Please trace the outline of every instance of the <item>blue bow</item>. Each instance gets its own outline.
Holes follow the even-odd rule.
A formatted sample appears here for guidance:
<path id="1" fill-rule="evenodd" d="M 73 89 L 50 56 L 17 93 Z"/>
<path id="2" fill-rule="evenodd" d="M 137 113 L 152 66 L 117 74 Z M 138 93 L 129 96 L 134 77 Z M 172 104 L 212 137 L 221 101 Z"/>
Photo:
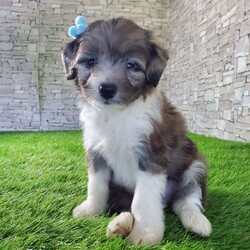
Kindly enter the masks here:
<path id="1" fill-rule="evenodd" d="M 74 39 L 76 38 L 83 33 L 86 32 L 87 28 L 87 22 L 86 18 L 82 16 L 78 16 L 75 20 L 75 26 L 71 26 L 68 31 L 68 35 Z"/>

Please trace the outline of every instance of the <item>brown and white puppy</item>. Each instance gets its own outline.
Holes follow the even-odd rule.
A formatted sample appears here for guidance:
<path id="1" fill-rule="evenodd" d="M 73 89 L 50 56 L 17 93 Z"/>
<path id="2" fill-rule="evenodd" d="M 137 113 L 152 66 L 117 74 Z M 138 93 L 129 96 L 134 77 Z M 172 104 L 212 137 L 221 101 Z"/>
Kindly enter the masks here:
<path id="1" fill-rule="evenodd" d="M 89 166 L 88 171 L 88 199 L 73 210 L 73 217 L 92 216 L 109 211 L 116 212 L 121 212 L 108 226 L 107 235 L 118 234 L 129 239 L 134 244 L 154 244 L 162 240 L 164 233 L 164 207 L 168 206 L 179 216 L 184 227 L 200 236 L 208 236 L 211 232 L 211 224 L 203 214 L 203 205 L 205 196 L 206 176 L 206 167 L 194 144 L 186 135 L 186 128 L 183 118 L 167 100 L 158 83 L 165 67 L 168 57 L 166 51 L 154 43 L 150 32 L 141 28 L 132 21 L 122 18 L 96 21 L 88 26 L 88 31 L 65 46 L 62 53 L 62 57 L 67 79 L 75 79 L 76 85 L 82 96 L 80 119 L 83 125 L 84 133 L 84 142 Z"/>

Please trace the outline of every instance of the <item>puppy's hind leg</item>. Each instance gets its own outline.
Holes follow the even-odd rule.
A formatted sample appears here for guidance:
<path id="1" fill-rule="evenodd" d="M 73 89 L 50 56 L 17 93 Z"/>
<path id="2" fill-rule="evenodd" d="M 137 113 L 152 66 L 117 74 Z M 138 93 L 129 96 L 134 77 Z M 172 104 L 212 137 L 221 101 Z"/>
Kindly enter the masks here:
<path id="1" fill-rule="evenodd" d="M 197 193 L 193 193 L 186 197 L 181 198 L 174 202 L 173 207 L 174 212 L 179 216 L 184 227 L 191 232 L 195 233 L 201 236 L 206 237 L 210 235 L 212 231 L 212 227 L 210 222 L 209 221 L 203 214 L 201 210 L 202 210 L 202 206 L 199 199 L 197 199 Z"/>
<path id="2" fill-rule="evenodd" d="M 201 183 L 203 178 L 200 167 L 204 163 L 196 161 L 190 167 L 188 171 L 184 174 L 183 183 L 182 181 L 183 186 L 179 189 L 175 199 L 172 204 L 172 207 L 175 213 L 179 216 L 184 227 L 191 232 L 195 233 L 203 237 L 206 237 L 210 235 L 212 231 L 212 227 L 209 221 L 203 214 L 204 209 L 201 202 L 202 198 L 202 190 L 199 183 Z"/>

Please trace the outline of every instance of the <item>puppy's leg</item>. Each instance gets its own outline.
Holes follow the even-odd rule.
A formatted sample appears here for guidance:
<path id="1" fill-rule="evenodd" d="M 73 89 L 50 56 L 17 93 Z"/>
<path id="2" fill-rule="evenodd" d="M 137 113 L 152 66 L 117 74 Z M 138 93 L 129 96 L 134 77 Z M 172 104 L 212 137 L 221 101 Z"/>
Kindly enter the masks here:
<path id="1" fill-rule="evenodd" d="M 85 216 L 90 216 L 97 215 L 104 212 L 107 208 L 107 204 L 109 192 L 110 171 L 106 162 L 100 155 L 94 154 L 93 153 L 87 158 L 89 159 L 88 180 L 88 193 L 87 200 L 78 206 L 73 210 L 73 217 L 77 218 Z"/>
<path id="2" fill-rule="evenodd" d="M 133 215 L 129 212 L 123 212 L 120 214 L 111 221 L 108 226 L 106 236 L 109 237 L 113 235 L 119 235 L 123 237 L 127 237 L 130 233 L 132 230 L 134 220 Z"/>
<path id="3" fill-rule="evenodd" d="M 194 161 L 189 168 L 184 174 L 182 183 L 182 187 L 177 191 L 176 198 L 173 202 L 172 206 L 175 213 L 179 216 L 184 227 L 190 231 L 199 235 L 205 237 L 210 235 L 212 231 L 212 226 L 208 219 L 203 215 L 202 211 L 204 210 L 201 201 L 204 197 L 200 185 L 205 186 L 205 182 L 206 168 L 204 164 L 200 161 Z"/>
<path id="4" fill-rule="evenodd" d="M 212 227 L 211 224 L 207 218 L 203 215 L 202 210 L 203 210 L 202 205 L 200 199 L 200 195 L 201 191 L 199 186 L 196 186 L 196 188 L 194 188 L 193 192 L 188 195 L 181 198 L 180 198 L 174 202 L 173 207 L 174 212 L 179 216 L 184 227 L 191 232 L 195 233 L 201 236 L 206 237 L 210 235 L 212 231 Z"/>
<path id="5" fill-rule="evenodd" d="M 161 241 L 163 237 L 164 233 L 164 221 L 163 208 L 162 197 L 166 184 L 166 176 L 162 174 L 152 174 L 147 172 L 141 171 L 139 174 L 136 186 L 133 200 L 132 205 L 132 213 L 134 217 L 134 225 L 132 230 L 128 237 L 129 241 L 134 244 L 152 245 Z"/>
<path id="6" fill-rule="evenodd" d="M 88 178 L 89 178 L 88 183 L 88 195 L 87 199 L 73 210 L 73 215 L 76 219 L 77 218 L 85 216 L 90 216 L 97 215 L 106 211 L 107 206 L 108 194 L 109 190 L 108 186 L 110 177 L 110 173 L 105 169 L 100 169 L 96 172 L 97 171 L 89 171 Z"/>

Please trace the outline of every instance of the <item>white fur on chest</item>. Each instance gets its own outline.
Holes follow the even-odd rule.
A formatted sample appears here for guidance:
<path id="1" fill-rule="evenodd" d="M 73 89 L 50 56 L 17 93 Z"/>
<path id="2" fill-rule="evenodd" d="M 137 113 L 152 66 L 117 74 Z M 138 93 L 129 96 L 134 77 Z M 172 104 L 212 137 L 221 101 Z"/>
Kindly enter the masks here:
<path id="1" fill-rule="evenodd" d="M 131 190 L 133 190 L 135 186 L 138 174 L 138 162 L 137 153 L 140 149 L 141 142 L 153 132 L 152 120 L 158 121 L 161 119 L 160 112 L 160 98 L 156 95 L 152 95 L 145 100 L 139 99 L 123 109 L 114 106 L 110 106 L 105 107 L 99 111 L 88 105 L 83 106 L 80 116 L 80 120 L 84 123 L 84 140 L 85 148 L 94 150 L 102 154 L 111 167 L 114 173 L 114 177 L 115 181 Z"/>

